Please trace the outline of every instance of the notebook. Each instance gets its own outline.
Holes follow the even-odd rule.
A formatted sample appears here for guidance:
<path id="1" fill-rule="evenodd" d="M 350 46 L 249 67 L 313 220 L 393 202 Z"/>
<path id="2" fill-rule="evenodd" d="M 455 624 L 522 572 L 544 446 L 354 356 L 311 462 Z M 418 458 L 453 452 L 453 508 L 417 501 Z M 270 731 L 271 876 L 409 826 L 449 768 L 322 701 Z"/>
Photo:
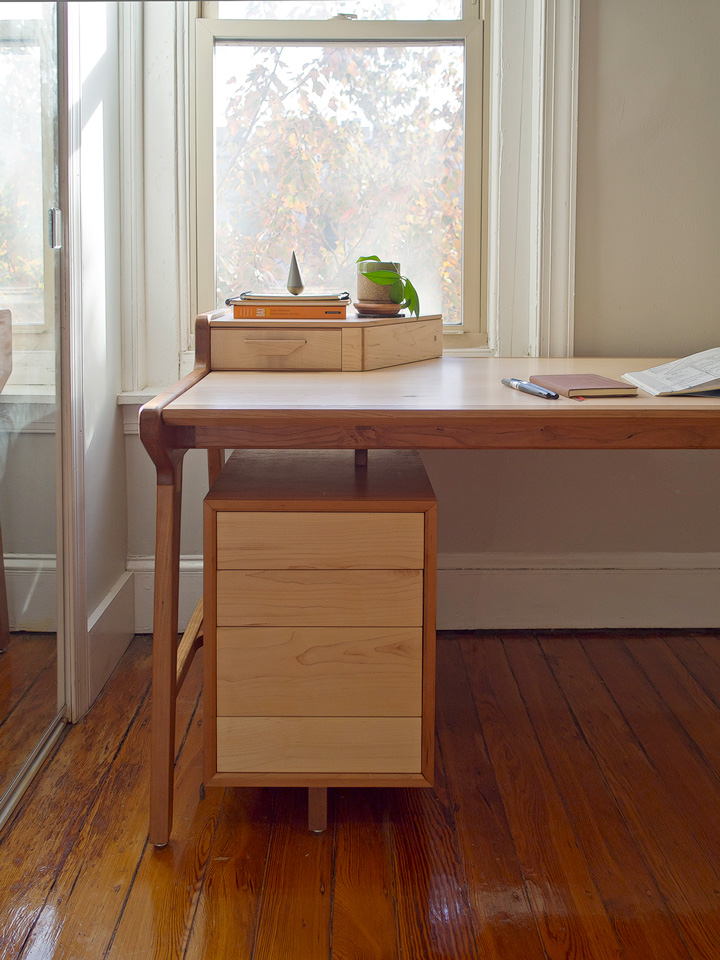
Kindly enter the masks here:
<path id="1" fill-rule="evenodd" d="M 626 382 L 590 373 L 574 373 L 570 374 L 553 374 L 532 376 L 528 379 L 533 383 L 568 397 L 619 397 L 636 396 L 638 391 L 636 386 Z"/>

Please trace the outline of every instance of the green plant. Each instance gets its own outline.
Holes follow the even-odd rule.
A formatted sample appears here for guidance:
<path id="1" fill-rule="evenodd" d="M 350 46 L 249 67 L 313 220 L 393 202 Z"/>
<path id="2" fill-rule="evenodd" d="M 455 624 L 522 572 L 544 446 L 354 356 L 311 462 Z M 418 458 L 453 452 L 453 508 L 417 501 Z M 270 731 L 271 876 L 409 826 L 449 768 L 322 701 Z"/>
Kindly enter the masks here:
<path id="1" fill-rule="evenodd" d="M 414 286 L 408 278 L 392 270 L 375 270 L 364 274 L 367 279 L 380 285 L 390 286 L 390 297 L 393 303 L 399 303 L 417 316 L 419 316 L 420 303 L 418 294 Z M 359 257 L 356 262 L 374 261 L 381 262 L 379 257 L 374 256 Z"/>

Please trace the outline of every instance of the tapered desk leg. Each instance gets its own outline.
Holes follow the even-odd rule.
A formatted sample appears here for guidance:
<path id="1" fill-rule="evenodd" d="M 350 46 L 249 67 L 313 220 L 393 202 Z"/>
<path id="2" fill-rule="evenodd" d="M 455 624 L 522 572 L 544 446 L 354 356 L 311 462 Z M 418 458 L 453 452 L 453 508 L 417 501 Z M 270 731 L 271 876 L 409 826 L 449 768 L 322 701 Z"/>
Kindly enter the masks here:
<path id="1" fill-rule="evenodd" d="M 309 787 L 308 792 L 308 830 L 315 833 L 321 833 L 325 831 L 327 827 L 327 787 Z"/>
<path id="2" fill-rule="evenodd" d="M 220 448 L 209 448 L 207 452 L 208 462 L 208 469 L 209 485 L 211 486 L 217 478 L 224 465 L 224 450 Z"/>
<path id="3" fill-rule="evenodd" d="M 153 650 L 153 680 L 152 687 L 150 816 L 149 840 L 153 845 L 162 846 L 168 842 L 172 825 L 175 737 L 176 683 L 178 630 L 180 523 L 182 488 L 182 459 L 174 467 L 174 484 L 157 485 Z"/>

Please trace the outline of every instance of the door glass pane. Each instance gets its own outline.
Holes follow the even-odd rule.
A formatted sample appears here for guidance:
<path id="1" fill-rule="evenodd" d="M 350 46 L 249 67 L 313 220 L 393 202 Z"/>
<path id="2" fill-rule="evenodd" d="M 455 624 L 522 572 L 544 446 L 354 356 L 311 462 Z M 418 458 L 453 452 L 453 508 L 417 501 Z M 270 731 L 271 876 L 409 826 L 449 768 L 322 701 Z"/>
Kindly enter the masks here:
<path id="1" fill-rule="evenodd" d="M 48 210 L 57 206 L 56 125 L 57 121 L 56 5 L 52 3 L 1 3 L 0 8 L 0 128 L 3 132 L 0 154 L 0 527 L 2 566 L 0 570 L 0 807 L 24 766 L 53 725 L 65 702 L 58 680 L 58 527 L 56 514 L 58 419 L 56 394 L 57 282 L 58 254 L 47 243 Z"/>
<path id="2" fill-rule="evenodd" d="M 458 20 L 462 18 L 462 0 L 221 0 L 218 4 L 218 15 L 221 19 L 310 20 L 323 20 L 343 15 L 358 19 L 375 20 Z"/>
<path id="3" fill-rule="evenodd" d="M 215 103 L 216 287 L 218 304 L 231 294 L 257 286 L 285 284 L 290 256 L 295 250 L 305 285 L 355 290 L 355 261 L 362 255 L 398 262 L 419 292 L 422 313 L 442 312 L 447 322 L 460 321 L 463 173 L 464 48 L 461 44 L 295 45 L 275 46 L 220 42 L 215 49 Z"/>

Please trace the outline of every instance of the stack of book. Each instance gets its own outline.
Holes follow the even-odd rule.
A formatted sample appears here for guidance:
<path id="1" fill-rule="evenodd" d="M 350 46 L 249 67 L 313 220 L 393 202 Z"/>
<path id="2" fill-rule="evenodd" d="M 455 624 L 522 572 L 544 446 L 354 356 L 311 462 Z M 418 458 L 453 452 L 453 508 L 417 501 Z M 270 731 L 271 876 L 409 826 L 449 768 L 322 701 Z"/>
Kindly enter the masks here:
<path id="1" fill-rule="evenodd" d="M 226 305 L 232 306 L 234 318 L 251 320 L 266 319 L 324 319 L 345 320 L 347 307 L 351 302 L 349 292 L 332 293 L 309 290 L 297 296 L 281 290 L 256 293 L 247 291 L 226 300 Z"/>

